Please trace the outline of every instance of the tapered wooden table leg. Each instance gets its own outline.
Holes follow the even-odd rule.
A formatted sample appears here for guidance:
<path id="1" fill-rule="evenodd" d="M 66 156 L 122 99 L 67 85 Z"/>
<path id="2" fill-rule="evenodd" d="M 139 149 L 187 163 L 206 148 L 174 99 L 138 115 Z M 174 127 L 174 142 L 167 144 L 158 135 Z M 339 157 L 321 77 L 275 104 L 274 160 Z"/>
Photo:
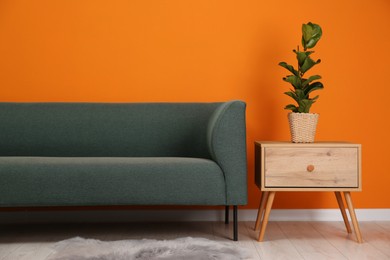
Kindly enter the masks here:
<path id="1" fill-rule="evenodd" d="M 262 241 L 264 237 L 265 232 L 268 221 L 269 216 L 272 206 L 275 195 L 276 192 L 269 192 L 268 199 L 267 197 L 266 207 L 262 223 L 259 236 L 258 239 L 258 241 Z"/>
<path id="2" fill-rule="evenodd" d="M 356 216 L 354 209 L 350 192 L 344 192 L 344 194 L 349 211 L 351 218 L 352 223 L 354 228 L 355 234 L 358 242 L 361 243 L 363 242 L 360 230 Z"/>
<path id="3" fill-rule="evenodd" d="M 339 192 L 335 192 L 336 197 L 342 216 L 348 233 L 352 233 L 352 229 L 351 229 L 350 225 L 346 212 L 342 198 L 341 193 Z"/>
<path id="4" fill-rule="evenodd" d="M 256 232 L 259 228 L 260 226 L 260 224 L 263 218 L 263 214 L 266 203 L 268 196 L 269 192 L 262 192 L 261 201 L 259 205 L 257 217 L 254 229 Z"/>

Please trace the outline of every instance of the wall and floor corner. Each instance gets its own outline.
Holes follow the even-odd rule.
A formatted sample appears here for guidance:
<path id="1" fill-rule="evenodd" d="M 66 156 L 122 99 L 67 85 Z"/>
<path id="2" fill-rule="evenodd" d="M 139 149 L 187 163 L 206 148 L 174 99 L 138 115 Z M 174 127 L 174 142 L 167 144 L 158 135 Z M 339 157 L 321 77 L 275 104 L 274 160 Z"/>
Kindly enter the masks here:
<path id="1" fill-rule="evenodd" d="M 294 62 L 294 54 L 290 51 L 300 43 L 300 25 L 309 21 L 321 24 L 324 33 L 313 57 L 322 59 L 322 63 L 312 70 L 321 75 L 325 86 L 312 110 L 320 114 L 317 140 L 343 140 L 361 143 L 363 148 L 363 192 L 352 194 L 357 209 L 377 209 L 377 217 L 389 216 L 390 203 L 389 196 L 390 174 L 388 164 L 390 142 L 387 106 L 390 91 L 386 78 L 390 71 L 388 64 L 390 57 L 390 36 L 386 33 L 390 25 L 390 2 L 386 0 L 360 1 L 259 1 L 178 1 L 111 1 L 94 0 L 72 1 L 65 0 L 49 1 L 1 0 L 0 8 L 0 101 L 36 101 L 137 102 L 156 101 L 203 102 L 239 99 L 247 101 L 248 186 L 249 203 L 244 210 L 253 210 L 258 206 L 260 193 L 254 183 L 254 140 L 289 140 L 287 113 L 283 108 L 290 100 L 282 93 L 289 88 L 281 79 L 286 72 L 276 64 L 281 61 Z M 274 204 L 275 209 L 336 209 L 337 204 L 332 193 L 279 193 Z"/>

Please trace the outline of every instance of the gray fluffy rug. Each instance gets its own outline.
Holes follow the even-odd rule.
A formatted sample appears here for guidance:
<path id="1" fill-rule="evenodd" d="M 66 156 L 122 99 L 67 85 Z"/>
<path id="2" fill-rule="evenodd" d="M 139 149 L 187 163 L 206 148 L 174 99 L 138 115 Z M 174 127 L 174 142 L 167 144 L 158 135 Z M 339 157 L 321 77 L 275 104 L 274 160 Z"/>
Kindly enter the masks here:
<path id="1" fill-rule="evenodd" d="M 150 239 L 136 240 L 102 241 L 77 237 L 59 242 L 54 245 L 55 252 L 47 259 L 54 260 L 128 260 L 132 259 L 139 260 L 158 260 L 162 259 L 177 260 L 181 259 L 190 260 L 206 260 L 210 259 L 217 260 L 221 259 L 225 260 L 250 259 L 251 255 L 247 249 L 240 248 L 232 243 L 218 242 L 202 238 L 192 238 L 190 237 L 171 240 L 148 240 Z"/>

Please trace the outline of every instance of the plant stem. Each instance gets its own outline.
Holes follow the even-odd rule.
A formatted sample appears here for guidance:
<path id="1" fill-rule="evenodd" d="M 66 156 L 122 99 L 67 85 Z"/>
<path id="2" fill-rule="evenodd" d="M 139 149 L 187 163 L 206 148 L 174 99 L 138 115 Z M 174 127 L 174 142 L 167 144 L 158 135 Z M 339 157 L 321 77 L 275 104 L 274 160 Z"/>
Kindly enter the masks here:
<path id="1" fill-rule="evenodd" d="M 299 63 L 299 59 L 298 62 L 298 74 L 300 81 L 302 78 L 303 74 L 301 72 L 301 67 Z M 297 47 L 297 51 L 299 54 L 299 44 Z"/>

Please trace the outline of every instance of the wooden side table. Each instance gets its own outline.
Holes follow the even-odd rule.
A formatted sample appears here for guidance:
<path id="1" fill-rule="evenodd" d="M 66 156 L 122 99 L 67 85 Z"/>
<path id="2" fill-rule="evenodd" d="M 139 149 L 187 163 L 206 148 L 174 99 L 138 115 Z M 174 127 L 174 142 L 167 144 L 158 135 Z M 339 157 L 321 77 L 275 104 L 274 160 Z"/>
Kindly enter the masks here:
<path id="1" fill-rule="evenodd" d="M 259 207 L 255 228 L 256 231 L 261 226 L 258 242 L 263 240 L 269 216 L 276 192 L 283 191 L 330 191 L 334 192 L 348 233 L 352 233 L 351 229 L 343 201 L 342 194 L 344 194 L 345 199 L 354 229 L 357 241 L 362 244 L 362 238 L 352 201 L 350 191 L 361 191 L 362 186 L 361 173 L 361 145 L 357 144 L 336 142 L 324 142 L 301 144 L 286 142 L 261 142 L 259 141 L 255 143 L 255 181 L 262 193 L 261 201 Z"/>

